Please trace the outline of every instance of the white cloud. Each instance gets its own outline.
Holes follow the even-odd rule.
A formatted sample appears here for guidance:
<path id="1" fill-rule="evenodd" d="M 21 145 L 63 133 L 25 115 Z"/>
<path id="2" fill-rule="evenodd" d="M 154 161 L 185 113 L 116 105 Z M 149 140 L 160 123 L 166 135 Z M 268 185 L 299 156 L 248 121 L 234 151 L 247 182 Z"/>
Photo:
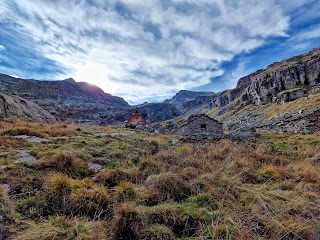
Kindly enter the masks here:
<path id="1" fill-rule="evenodd" d="M 15 75 L 9 75 L 12 77 L 17 78 L 21 78 L 19 76 Z"/>
<path id="2" fill-rule="evenodd" d="M 145 1 L 141 0 L 105 1 L 100 0 L 84 1 L 32 1 L 4 0 L 0 5 L 0 21 L 11 21 L 21 27 L 21 34 L 27 34 L 33 37 L 36 49 L 47 57 L 59 62 L 65 67 L 70 69 L 66 77 L 72 76 L 78 81 L 88 81 L 101 87 L 107 92 L 122 96 L 133 102 L 142 102 L 146 99 L 157 96 L 165 97 L 181 89 L 188 89 L 207 84 L 211 77 L 222 75 L 221 63 L 230 60 L 237 54 L 250 51 L 262 45 L 267 37 L 274 36 L 287 36 L 286 31 L 289 26 L 289 18 L 284 15 L 281 4 L 274 0 L 267 1 L 253 0 L 226 1 L 218 0 L 177 0 L 167 1 L 155 0 Z"/>
<path id="3" fill-rule="evenodd" d="M 2 45 L 0 43 L 0 51 L 3 51 L 7 49 Z"/>
<path id="4" fill-rule="evenodd" d="M 292 41 L 300 42 L 302 41 L 306 41 L 312 39 L 320 38 L 320 25 L 317 25 L 312 28 L 304 31 L 303 31 L 292 38 Z"/>

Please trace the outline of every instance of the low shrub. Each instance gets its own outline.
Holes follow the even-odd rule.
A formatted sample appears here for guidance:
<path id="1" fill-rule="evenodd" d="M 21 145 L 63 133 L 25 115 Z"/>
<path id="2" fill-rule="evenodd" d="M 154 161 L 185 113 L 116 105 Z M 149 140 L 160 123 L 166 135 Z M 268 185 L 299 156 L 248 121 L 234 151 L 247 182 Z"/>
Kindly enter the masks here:
<path id="1" fill-rule="evenodd" d="M 44 211 L 46 204 L 45 198 L 42 196 L 33 196 L 25 198 L 19 200 L 17 203 L 17 211 L 21 213 L 27 218 L 32 219 L 36 219 L 44 215 Z"/>

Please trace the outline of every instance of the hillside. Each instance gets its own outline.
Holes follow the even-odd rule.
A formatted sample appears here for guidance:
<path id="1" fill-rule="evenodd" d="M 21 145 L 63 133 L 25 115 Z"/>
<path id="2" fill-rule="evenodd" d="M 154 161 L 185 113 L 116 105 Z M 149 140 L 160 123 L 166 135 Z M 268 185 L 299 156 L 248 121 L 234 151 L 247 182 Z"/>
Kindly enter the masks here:
<path id="1" fill-rule="evenodd" d="M 81 125 L 41 124 L 12 121 L 0 121 L 0 239 L 32 240 L 55 239 L 160 239 L 315 239 L 320 239 L 319 223 L 320 209 L 319 183 L 319 170 L 320 134 L 262 134 L 255 142 L 239 143 L 224 140 L 219 142 L 198 145 L 181 144 L 172 136 L 147 134 L 121 129 Z M 38 137 L 29 139 L 16 136 L 23 132 Z"/>
<path id="2" fill-rule="evenodd" d="M 83 82 L 76 82 L 72 79 L 68 79 L 60 81 L 45 81 L 14 78 L 0 73 L 0 92 L 21 97 L 34 102 L 55 116 L 57 119 L 68 122 L 92 122 L 98 124 L 103 124 L 112 123 L 125 120 L 123 114 L 124 111 L 130 108 L 129 104 L 119 97 L 113 96 L 105 92 L 95 85 Z"/>
<path id="3" fill-rule="evenodd" d="M 19 118 L 26 119 L 34 121 L 51 123 L 55 123 L 56 119 L 48 112 L 43 109 L 36 104 L 32 102 L 19 97 L 11 96 L 4 94 L 0 93 L 0 118 Z"/>

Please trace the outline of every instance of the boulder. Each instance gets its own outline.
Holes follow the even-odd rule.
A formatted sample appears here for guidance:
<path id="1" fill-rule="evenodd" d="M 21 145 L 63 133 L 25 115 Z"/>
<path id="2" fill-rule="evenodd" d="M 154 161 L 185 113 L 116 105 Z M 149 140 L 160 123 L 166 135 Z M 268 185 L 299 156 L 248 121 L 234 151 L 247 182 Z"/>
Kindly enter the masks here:
<path id="1" fill-rule="evenodd" d="M 10 96 L 6 94 L 1 94 L 0 92 L 0 118 L 19 118 L 41 122 L 53 123 L 57 122 L 55 118 L 48 112 L 36 104 L 32 102 L 22 98 L 14 96 Z"/>

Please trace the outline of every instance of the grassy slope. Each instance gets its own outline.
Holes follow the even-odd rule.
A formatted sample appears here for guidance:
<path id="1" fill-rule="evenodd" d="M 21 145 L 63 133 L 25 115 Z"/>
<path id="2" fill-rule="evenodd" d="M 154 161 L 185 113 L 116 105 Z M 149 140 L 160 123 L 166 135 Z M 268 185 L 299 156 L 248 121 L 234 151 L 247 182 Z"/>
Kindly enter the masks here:
<path id="1" fill-rule="evenodd" d="M 176 238 L 191 239 L 319 239 L 320 193 L 320 135 L 278 134 L 264 134 L 254 143 L 238 143 L 226 141 L 201 145 L 172 145 L 170 137 L 138 133 L 126 136 L 117 135 L 128 130 L 85 126 L 36 124 L 17 121 L 0 121 L 0 184 L 9 184 L 10 188 L 9 194 L 0 186 L 0 231 L 0 235 L 17 239 L 172 239 Z M 36 164 L 16 163 L 15 150 L 29 149 L 39 160 Z M 21 134 L 35 135 L 49 140 L 41 143 L 31 143 L 13 136 Z M 104 169 L 96 173 L 86 167 L 87 162 L 100 163 Z"/>

